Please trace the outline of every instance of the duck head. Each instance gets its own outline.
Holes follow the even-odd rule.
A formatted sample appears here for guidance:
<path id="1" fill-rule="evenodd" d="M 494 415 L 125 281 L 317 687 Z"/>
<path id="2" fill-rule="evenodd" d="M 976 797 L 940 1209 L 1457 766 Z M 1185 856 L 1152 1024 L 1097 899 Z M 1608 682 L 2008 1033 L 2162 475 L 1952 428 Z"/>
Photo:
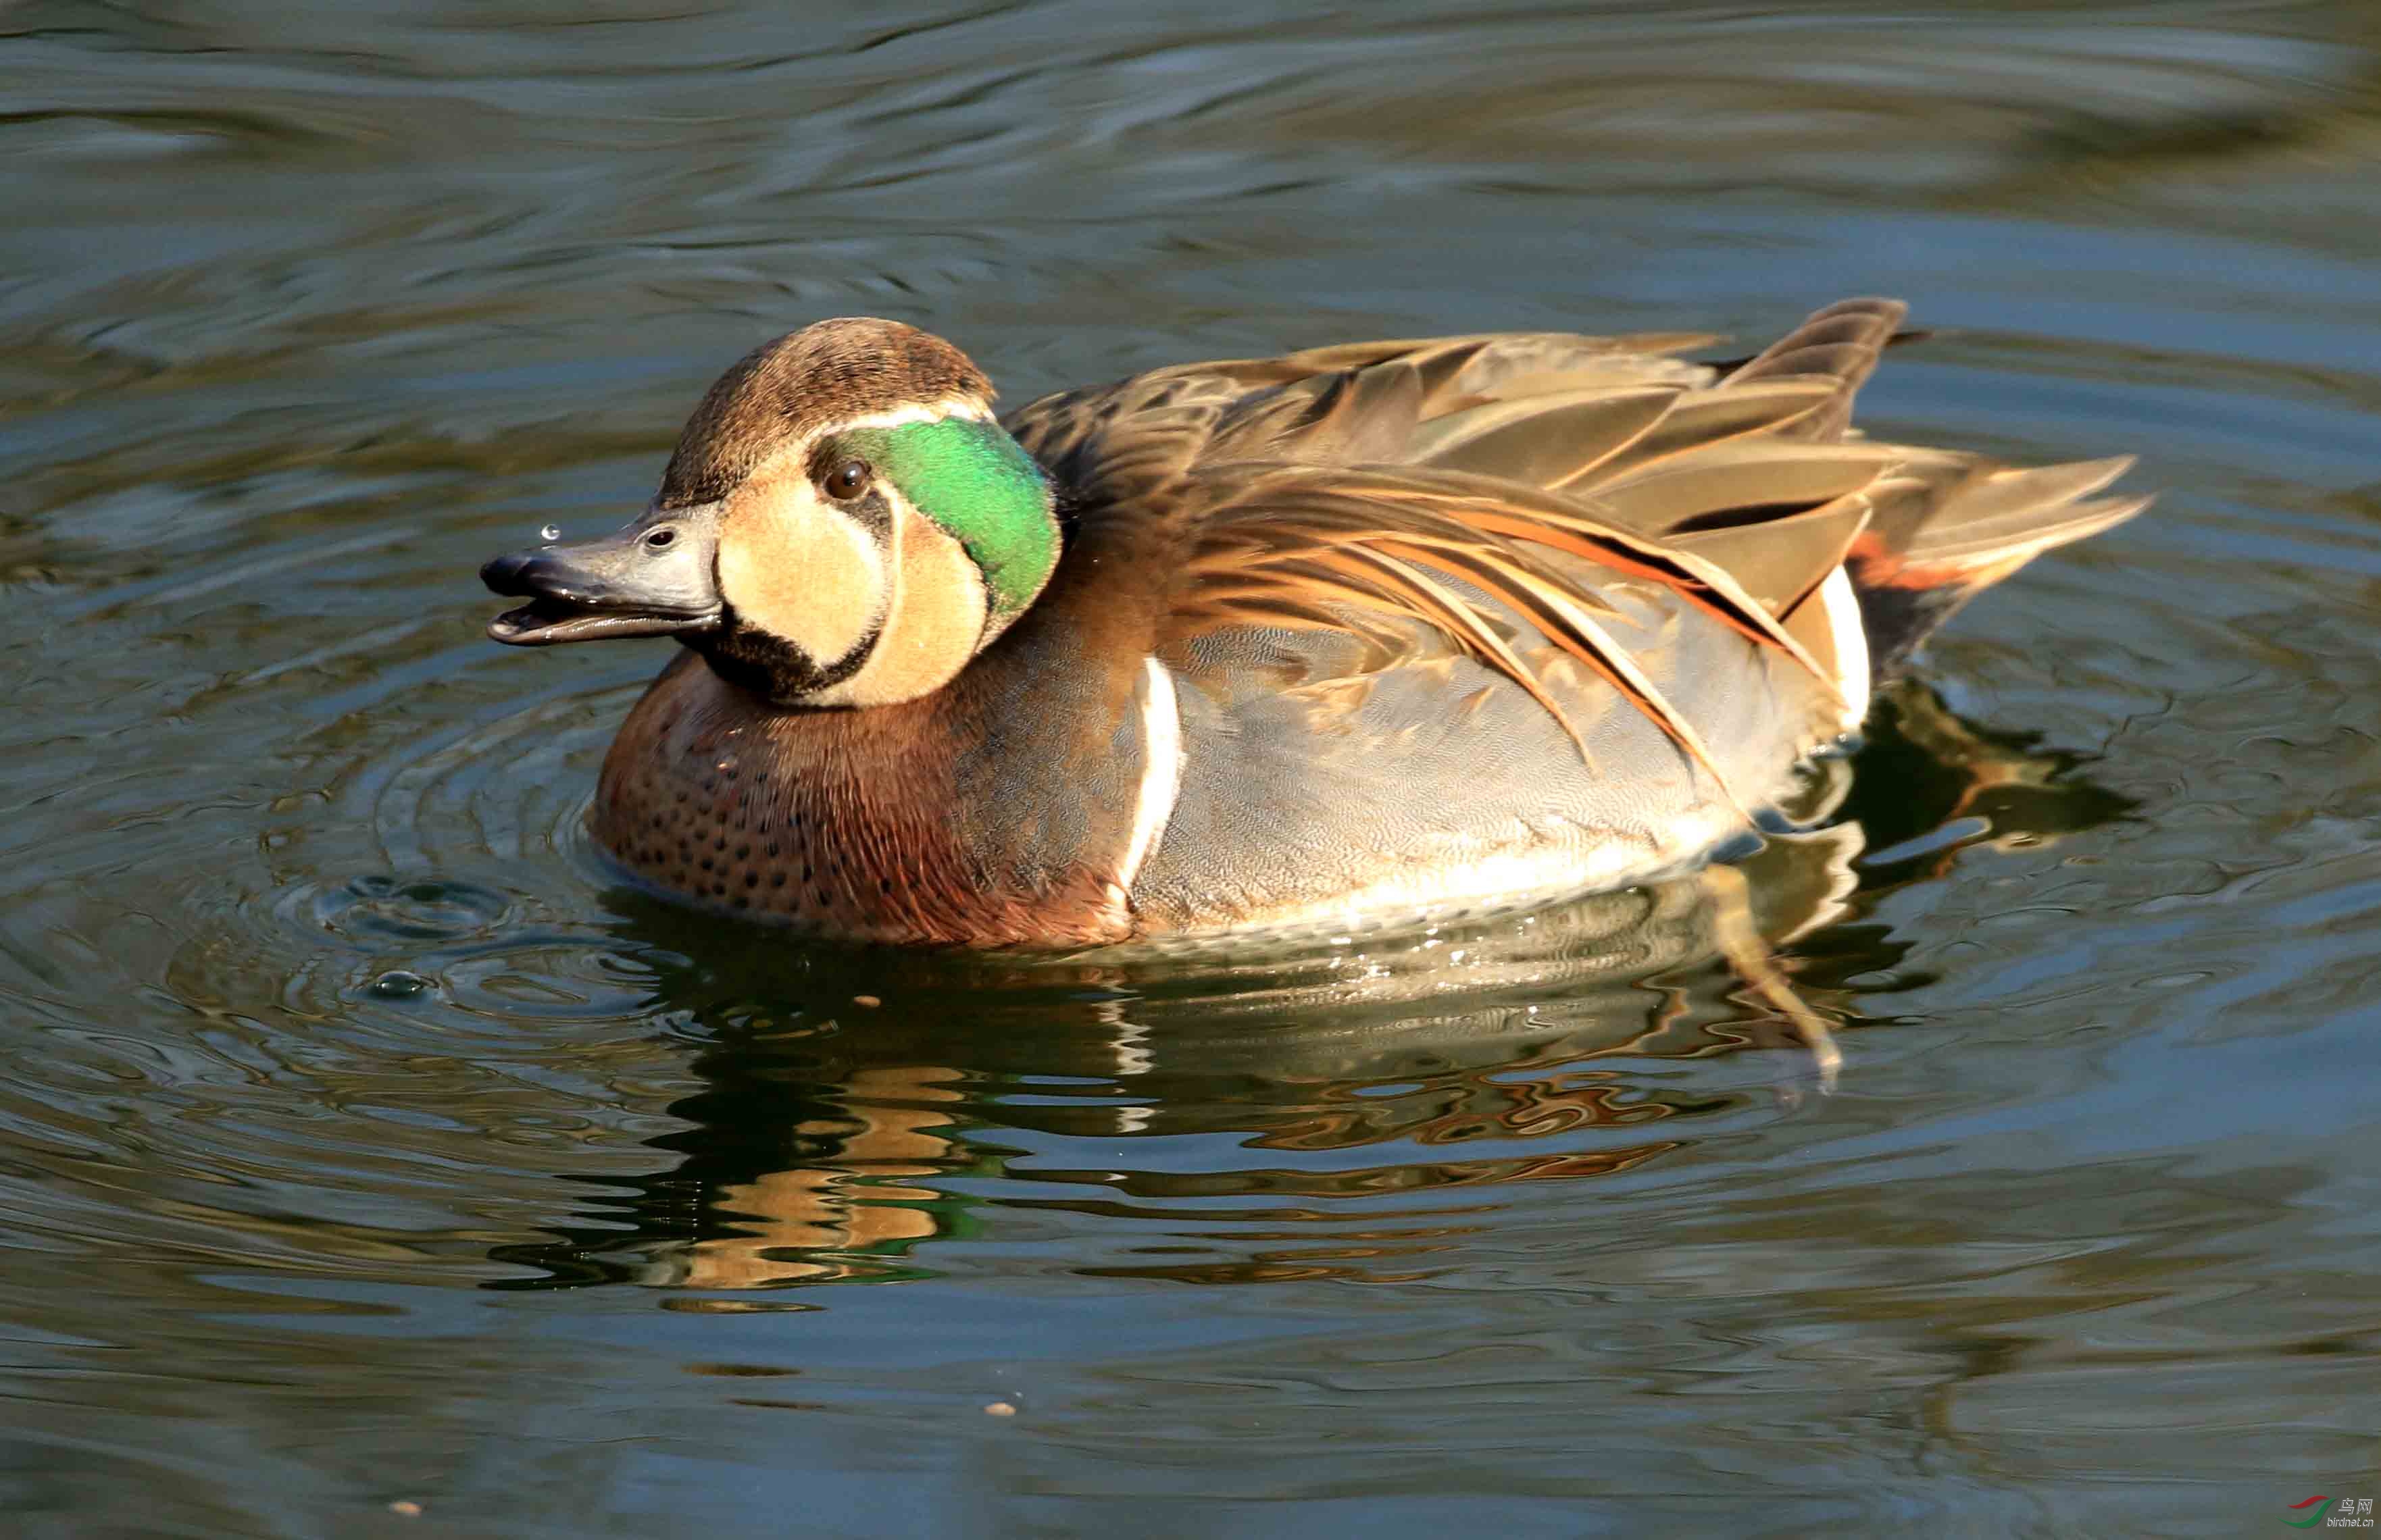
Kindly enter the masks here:
<path id="1" fill-rule="evenodd" d="M 486 564 L 481 576 L 492 591 L 530 600 L 490 623 L 489 636 L 509 645 L 540 646 L 605 637 L 672 636 L 702 653 L 721 676 L 781 706 L 863 707 L 915 698 L 945 685 L 1034 601 L 1058 562 L 1060 533 L 1048 475 L 993 418 L 989 382 L 958 348 L 915 328 L 878 319 L 824 321 L 755 350 L 715 382 L 686 426 L 657 494 L 643 515 L 608 539 L 509 552 Z"/>

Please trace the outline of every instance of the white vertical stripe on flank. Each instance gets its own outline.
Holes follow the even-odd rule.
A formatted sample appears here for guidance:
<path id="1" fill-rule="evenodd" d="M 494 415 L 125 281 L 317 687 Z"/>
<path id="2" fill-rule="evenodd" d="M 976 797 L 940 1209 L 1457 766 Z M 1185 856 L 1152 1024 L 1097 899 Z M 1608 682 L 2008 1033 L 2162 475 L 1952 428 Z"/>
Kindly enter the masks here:
<path id="1" fill-rule="evenodd" d="M 1850 717 L 1848 727 L 1857 726 L 1866 714 L 1871 698 L 1871 661 L 1860 605 L 1847 571 L 1839 565 L 1821 585 L 1818 595 L 1825 607 L 1834 648 L 1838 685 L 1848 705 Z"/>
<path id="2" fill-rule="evenodd" d="M 1182 748 L 1177 686 L 1166 669 L 1154 656 L 1144 660 L 1149 689 L 1142 709 L 1142 740 L 1145 760 L 1130 834 L 1116 880 L 1128 893 L 1148 856 L 1154 850 L 1173 811 L 1180 788 Z"/>

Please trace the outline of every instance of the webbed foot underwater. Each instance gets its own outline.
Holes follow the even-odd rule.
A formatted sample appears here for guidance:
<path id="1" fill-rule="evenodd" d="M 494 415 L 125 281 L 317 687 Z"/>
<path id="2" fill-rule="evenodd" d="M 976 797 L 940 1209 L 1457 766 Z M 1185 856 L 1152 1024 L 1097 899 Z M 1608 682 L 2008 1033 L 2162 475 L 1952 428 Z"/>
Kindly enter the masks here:
<path id="1" fill-rule="evenodd" d="M 949 344 L 890 321 L 826 321 L 767 345 L 731 368 L 695 410 L 647 513 L 612 539 L 500 556 L 482 570 L 492 589 L 530 600 L 489 626 L 516 646 L 669 634 L 686 647 L 629 715 L 604 762 L 590 822 L 602 845 L 641 879 L 688 898 L 857 940 L 1065 946 L 1238 930 L 1380 926 L 1625 885 L 1703 856 L 1790 792 L 1801 766 L 1859 727 L 1874 687 L 1964 600 L 2044 551 L 2113 527 L 2146 500 L 2096 496 L 2127 460 L 2016 469 L 1958 452 L 1872 443 L 1850 430 L 1851 402 L 1905 314 L 1899 302 L 1857 298 L 1824 309 L 1754 358 L 1726 370 L 1679 358 L 1714 338 L 1509 333 L 1371 343 L 1160 370 L 994 414 L 986 377 Z"/>

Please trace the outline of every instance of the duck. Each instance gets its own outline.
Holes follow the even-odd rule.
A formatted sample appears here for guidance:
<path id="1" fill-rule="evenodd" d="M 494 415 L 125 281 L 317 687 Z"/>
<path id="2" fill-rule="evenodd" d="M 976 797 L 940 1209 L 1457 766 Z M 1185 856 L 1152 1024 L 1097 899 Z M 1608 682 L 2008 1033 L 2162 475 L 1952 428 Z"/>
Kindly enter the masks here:
<path id="1" fill-rule="evenodd" d="M 1824 308 L 1753 356 L 1699 363 L 1716 336 L 1515 332 L 1325 346 L 1272 357 L 1184 364 L 1041 397 L 1001 417 L 987 375 L 956 346 L 903 322 L 865 317 L 822 321 L 760 346 L 726 371 L 697 405 L 645 510 L 613 536 L 505 553 L 481 569 L 488 589 L 523 601 L 486 627 L 511 647 L 665 636 L 680 646 L 617 729 L 586 813 L 592 840 L 631 882 L 701 906 L 850 941 L 1023 950 L 1370 930 L 1537 906 L 1700 868 L 1786 825 L 1813 765 L 1853 746 L 1872 700 L 1955 610 L 2038 554 L 2123 522 L 2148 499 L 2105 493 L 2130 458 L 2020 467 L 1961 451 L 1873 442 L 1850 425 L 1854 397 L 1890 346 L 1913 339 L 1899 301 L 1858 297 Z"/>

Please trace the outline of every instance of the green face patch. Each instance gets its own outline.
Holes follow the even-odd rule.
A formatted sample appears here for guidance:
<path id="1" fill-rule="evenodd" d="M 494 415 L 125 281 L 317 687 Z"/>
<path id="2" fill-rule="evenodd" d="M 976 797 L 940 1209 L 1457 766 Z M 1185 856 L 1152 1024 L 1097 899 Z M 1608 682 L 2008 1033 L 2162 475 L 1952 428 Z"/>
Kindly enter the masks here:
<path id="1" fill-rule="evenodd" d="M 871 462 L 917 510 L 955 537 L 983 573 L 995 626 L 1011 619 L 1035 599 L 1058 561 L 1059 537 L 1048 479 L 1038 463 L 998 425 L 959 417 L 934 421 L 854 430 L 839 436 L 841 447 Z"/>

